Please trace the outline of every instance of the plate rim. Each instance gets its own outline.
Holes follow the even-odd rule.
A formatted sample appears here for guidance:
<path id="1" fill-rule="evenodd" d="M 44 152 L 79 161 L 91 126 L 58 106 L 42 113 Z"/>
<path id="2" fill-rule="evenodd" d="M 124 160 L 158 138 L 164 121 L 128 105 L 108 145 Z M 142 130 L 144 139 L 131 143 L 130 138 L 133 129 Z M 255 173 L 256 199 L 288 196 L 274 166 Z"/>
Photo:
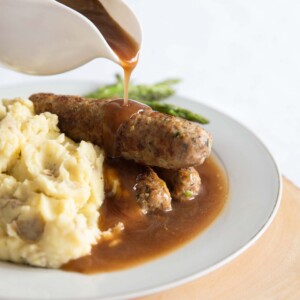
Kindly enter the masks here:
<path id="1" fill-rule="evenodd" d="M 204 270 L 176 280 L 144 291 L 129 293 L 123 296 L 127 299 L 130 299 L 138 297 L 146 296 L 164 291 L 169 289 L 174 288 L 205 276 L 212 272 L 217 270 L 229 263 L 239 256 L 256 243 L 265 232 L 273 221 L 279 209 L 281 203 L 283 187 L 282 174 L 274 156 L 258 134 L 254 132 L 242 122 L 214 107 L 182 95 L 172 95 L 168 101 L 172 102 L 172 97 L 179 99 L 187 100 L 196 104 L 200 104 L 206 108 L 224 116 L 240 126 L 245 130 L 252 134 L 261 145 L 270 157 L 277 173 L 278 187 L 276 198 L 273 208 L 267 220 L 256 233 L 248 241 L 244 246 L 233 252 L 228 256 L 212 266 L 207 268 Z M 114 300 L 123 299 L 118 296 L 112 297 L 103 298 L 103 300 Z M 226 166 L 221 158 L 216 151 L 217 158 L 221 161 L 224 166 Z M 96 296 L 85 299 L 88 300 L 97 300 Z M 215 220 L 204 229 L 204 231 L 212 225 L 216 221 Z M 225 211 L 227 203 L 217 218 Z M 67 298 L 60 298 L 59 300 L 70 300 Z M 229 193 L 230 191 L 230 185 L 229 187 Z"/>
<path id="2" fill-rule="evenodd" d="M 263 235 L 273 221 L 277 213 L 281 203 L 283 186 L 282 181 L 282 174 L 274 156 L 261 137 L 241 121 L 213 106 L 180 94 L 177 94 L 170 97 L 167 101 L 172 102 L 172 99 L 181 99 L 190 102 L 195 105 L 200 105 L 230 120 L 250 133 L 259 143 L 264 149 L 264 150 L 268 155 L 276 172 L 276 176 L 278 188 L 275 202 L 272 210 L 266 221 L 256 233 L 240 248 L 211 266 L 199 272 L 194 272 L 187 276 L 180 277 L 168 283 L 163 283 L 150 288 L 133 291 L 134 292 L 123 293 L 119 295 L 105 297 L 97 296 L 90 296 L 82 298 L 73 298 L 76 299 L 84 299 L 89 300 L 104 299 L 108 300 L 125 299 L 123 298 L 129 299 L 137 297 L 145 296 L 160 292 L 189 282 L 204 276 L 218 269 L 232 261 L 249 248 Z M 98 84 L 99 86 L 104 83 L 93 80 L 67 79 L 54 79 L 50 80 L 45 78 L 40 81 L 31 81 L 19 82 L 20 86 L 47 84 L 61 84 L 75 82 L 83 84 Z M 19 83 L 11 83 L 7 84 L 0 84 L 0 87 L 8 89 L 15 87 Z M 20 300 L 24 298 L 16 297 L 8 297 L 0 295 L 0 299 L 13 299 Z M 61 298 L 54 298 L 57 300 L 67 300 L 74 299 L 71 297 L 65 297 Z M 222 214 L 226 207 L 226 203 L 221 213 Z M 26 299 L 40 299 L 37 297 L 35 298 L 25 298 Z M 226 168 L 226 165 L 221 158 L 221 161 Z M 215 220 L 207 227 L 209 228 L 215 221 Z M 230 185 L 229 186 L 229 197 L 230 195 Z M 228 176 L 229 182 L 230 183 L 230 179 Z M 219 156 L 217 152 L 215 153 Z"/>

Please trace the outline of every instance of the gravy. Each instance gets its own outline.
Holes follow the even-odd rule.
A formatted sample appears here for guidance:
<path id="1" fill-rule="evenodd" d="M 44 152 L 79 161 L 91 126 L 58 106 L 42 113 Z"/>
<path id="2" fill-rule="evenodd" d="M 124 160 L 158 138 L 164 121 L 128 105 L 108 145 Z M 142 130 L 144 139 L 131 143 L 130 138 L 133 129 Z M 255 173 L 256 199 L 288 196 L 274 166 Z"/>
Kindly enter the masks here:
<path id="1" fill-rule="evenodd" d="M 117 173 L 121 183 L 121 193 L 117 193 L 116 198 L 107 196 L 100 210 L 101 215 L 99 225 L 101 230 L 106 230 L 121 221 L 125 226 L 125 230 L 116 236 L 116 240 L 102 240 L 93 247 L 91 255 L 72 261 L 61 267 L 65 270 L 86 273 L 104 272 L 128 268 L 165 254 L 183 245 L 195 237 L 212 223 L 224 207 L 227 198 L 228 190 L 226 178 L 223 172 L 213 159 L 209 158 L 203 165 L 197 168 L 202 180 L 202 191 L 195 199 L 184 203 L 172 202 L 173 211 L 165 213 L 154 213 L 146 215 L 141 214 L 136 203 L 133 188 L 137 174 L 143 170 L 143 166 L 119 159 L 105 160 L 105 175 L 109 176 L 109 172 Z"/>
<path id="2" fill-rule="evenodd" d="M 139 45 L 109 14 L 99 0 L 59 0 L 57 1 L 77 11 L 89 19 L 99 30 L 111 48 L 119 58 L 124 72 L 124 101 L 127 106 L 128 100 L 128 87 L 131 74 L 138 62 L 139 52 Z"/>
<path id="3" fill-rule="evenodd" d="M 150 109 L 150 107 L 139 102 L 135 101 L 131 101 L 125 106 L 123 105 L 124 101 L 123 99 L 116 99 L 107 103 L 103 108 L 103 145 L 105 153 L 109 153 L 109 155 L 113 157 L 117 157 L 120 155 L 116 151 L 118 148 L 117 142 L 118 131 L 121 126 L 123 122 L 125 122 L 131 118 L 134 114 L 140 112 L 144 110 Z"/>

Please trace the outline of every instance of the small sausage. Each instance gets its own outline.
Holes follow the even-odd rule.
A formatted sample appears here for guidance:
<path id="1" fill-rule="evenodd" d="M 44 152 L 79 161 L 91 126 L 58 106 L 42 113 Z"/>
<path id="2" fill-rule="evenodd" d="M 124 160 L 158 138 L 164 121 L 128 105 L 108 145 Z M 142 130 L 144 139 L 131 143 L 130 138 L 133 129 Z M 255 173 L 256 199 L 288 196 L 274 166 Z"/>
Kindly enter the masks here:
<path id="1" fill-rule="evenodd" d="M 140 174 L 137 178 L 137 182 L 134 188 L 136 196 L 137 202 L 140 206 L 143 213 L 146 214 L 157 210 L 168 211 L 172 210 L 171 201 L 171 197 L 168 189 L 165 182 L 159 178 L 152 168 L 147 167 L 146 171 Z"/>
<path id="2" fill-rule="evenodd" d="M 197 170 L 193 167 L 186 168 L 182 168 L 178 170 L 169 170 L 158 168 L 154 169 L 162 179 L 166 182 L 171 194 L 173 200 L 182 201 L 188 201 L 193 199 L 199 194 L 201 186 L 201 179 Z"/>
<path id="3" fill-rule="evenodd" d="M 212 140 L 211 135 L 198 125 L 198 124 L 179 118 L 153 111 L 150 107 L 131 100 L 129 101 L 128 106 L 123 106 L 123 99 L 113 100 L 85 99 L 80 97 L 72 96 L 62 96 L 51 94 L 34 94 L 30 98 L 34 105 L 37 114 L 47 111 L 58 115 L 60 129 L 68 136 L 76 141 L 84 140 L 89 141 L 104 148 L 107 155 L 111 157 L 122 157 L 142 164 L 170 169 L 177 169 L 202 164 L 206 158 L 210 155 Z"/>

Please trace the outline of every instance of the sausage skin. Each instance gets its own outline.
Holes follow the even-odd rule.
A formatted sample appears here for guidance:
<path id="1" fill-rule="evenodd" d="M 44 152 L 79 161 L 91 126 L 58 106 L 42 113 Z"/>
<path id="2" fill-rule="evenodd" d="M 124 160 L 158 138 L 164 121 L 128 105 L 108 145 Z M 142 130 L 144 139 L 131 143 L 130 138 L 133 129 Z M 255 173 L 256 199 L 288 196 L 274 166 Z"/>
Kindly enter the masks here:
<path id="1" fill-rule="evenodd" d="M 154 111 L 148 106 L 130 100 L 128 108 L 124 107 L 120 110 L 111 109 L 116 104 L 120 103 L 120 99 L 118 100 L 87 99 L 76 96 L 68 96 L 42 93 L 32 95 L 29 99 L 34 103 L 35 110 L 37 114 L 44 112 L 50 112 L 58 115 L 60 129 L 68 136 L 76 141 L 82 140 L 89 141 L 104 148 L 107 156 L 114 157 L 119 156 L 143 164 L 151 166 L 155 166 L 167 169 L 178 169 L 202 164 L 206 158 L 210 155 L 212 140 L 211 135 L 197 124 L 183 119 L 171 116 Z"/>

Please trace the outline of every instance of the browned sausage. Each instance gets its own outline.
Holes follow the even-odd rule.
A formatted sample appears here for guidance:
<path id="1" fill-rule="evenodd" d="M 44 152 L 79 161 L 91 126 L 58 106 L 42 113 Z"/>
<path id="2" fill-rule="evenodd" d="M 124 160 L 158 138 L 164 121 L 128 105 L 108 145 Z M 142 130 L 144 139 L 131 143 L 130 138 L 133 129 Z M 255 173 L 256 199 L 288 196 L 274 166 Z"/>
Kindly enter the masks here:
<path id="1" fill-rule="evenodd" d="M 108 156 L 115 157 L 120 156 L 146 165 L 162 167 L 168 169 L 178 169 L 201 164 L 209 156 L 211 149 L 211 136 L 197 124 L 178 118 L 153 111 L 150 107 L 131 100 L 128 106 L 123 106 L 123 99 L 113 100 L 86 99 L 75 96 L 62 96 L 51 94 L 34 94 L 30 98 L 34 105 L 37 114 L 46 111 L 59 115 L 59 128 L 71 138 L 77 141 L 83 140 L 90 141 L 104 148 Z"/>
<path id="2" fill-rule="evenodd" d="M 136 184 L 134 188 L 136 196 L 137 202 L 141 208 L 142 212 L 145 214 L 158 210 L 164 211 L 168 211 L 172 210 L 171 201 L 171 196 L 165 182 L 159 178 L 152 168 L 147 167 L 146 171 L 142 173 L 137 177 Z"/>
<path id="3" fill-rule="evenodd" d="M 182 201 L 186 201 L 194 199 L 198 195 L 200 191 L 201 185 L 201 179 L 197 170 L 193 167 L 187 167 L 189 168 L 184 168 L 177 170 L 170 170 L 158 168 L 154 168 L 160 178 L 162 178 L 166 183 L 170 191 L 173 200 Z"/>

